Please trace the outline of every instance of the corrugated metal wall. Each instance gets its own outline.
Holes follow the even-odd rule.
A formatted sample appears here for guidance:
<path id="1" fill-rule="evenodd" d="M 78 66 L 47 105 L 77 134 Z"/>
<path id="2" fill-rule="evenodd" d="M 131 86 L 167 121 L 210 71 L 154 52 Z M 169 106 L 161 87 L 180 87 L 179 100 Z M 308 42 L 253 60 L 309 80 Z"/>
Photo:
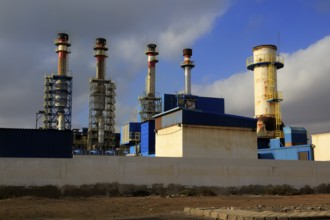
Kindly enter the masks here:
<path id="1" fill-rule="evenodd" d="M 72 158 L 72 154 L 73 136 L 72 131 L 68 130 L 63 131 L 55 130 L 47 130 L 25 129 L 16 129 L 0 128 L 0 157 L 20 157 L 43 158 Z"/>
<path id="2" fill-rule="evenodd" d="M 152 154 L 155 154 L 155 135 L 154 131 L 155 127 L 155 121 L 151 120 L 152 121 L 148 121 L 141 124 L 141 144 L 140 142 L 141 149 L 141 153 L 144 157 L 145 156 Z"/>
<path id="3" fill-rule="evenodd" d="M 157 118 L 156 119 L 156 130 L 157 130 L 168 127 L 175 125 L 179 123 L 182 123 L 182 110 L 177 110 L 179 111 L 172 112 L 165 115 L 161 116 Z"/>
<path id="4" fill-rule="evenodd" d="M 196 96 L 197 98 L 195 106 L 196 110 L 200 110 L 200 111 L 213 113 L 218 114 L 224 114 L 225 112 L 224 99 L 222 98 L 202 97 Z M 174 108 L 178 107 L 177 95 L 175 94 L 164 94 L 163 108 L 163 112 L 170 110 Z"/>

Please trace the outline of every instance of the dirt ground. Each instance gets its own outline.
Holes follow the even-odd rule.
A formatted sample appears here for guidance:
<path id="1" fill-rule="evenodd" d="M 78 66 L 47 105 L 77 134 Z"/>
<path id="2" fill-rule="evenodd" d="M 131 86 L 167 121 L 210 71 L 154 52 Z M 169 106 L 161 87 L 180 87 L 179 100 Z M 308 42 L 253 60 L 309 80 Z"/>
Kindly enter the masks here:
<path id="1" fill-rule="evenodd" d="M 201 207 L 234 208 L 254 210 L 261 209 L 278 209 L 299 207 L 303 209 L 322 210 L 330 210 L 330 194 L 321 194 L 319 195 L 283 196 L 225 196 L 203 197 L 160 197 L 156 196 L 144 197 L 107 197 L 75 198 L 51 199 L 31 197 L 16 198 L 0 200 L 0 219 L 129 219 L 144 216 L 145 219 L 187 219 L 181 216 L 184 207 Z M 158 216 L 157 218 L 152 218 L 149 216 Z M 160 216 L 171 216 L 167 218 Z"/>

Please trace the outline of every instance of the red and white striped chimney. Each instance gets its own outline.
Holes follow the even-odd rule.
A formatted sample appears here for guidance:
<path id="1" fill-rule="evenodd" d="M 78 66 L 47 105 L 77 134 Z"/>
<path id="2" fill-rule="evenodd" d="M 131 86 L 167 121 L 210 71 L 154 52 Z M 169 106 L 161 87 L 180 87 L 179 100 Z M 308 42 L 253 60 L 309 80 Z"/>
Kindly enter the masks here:
<path id="1" fill-rule="evenodd" d="M 146 81 L 146 88 L 145 93 L 146 91 L 146 96 L 153 97 L 155 97 L 155 76 L 156 70 L 155 68 L 156 64 L 158 61 L 156 56 L 160 53 L 158 53 L 157 45 L 155 44 L 148 44 L 145 53 L 148 57 L 148 71 Z"/>

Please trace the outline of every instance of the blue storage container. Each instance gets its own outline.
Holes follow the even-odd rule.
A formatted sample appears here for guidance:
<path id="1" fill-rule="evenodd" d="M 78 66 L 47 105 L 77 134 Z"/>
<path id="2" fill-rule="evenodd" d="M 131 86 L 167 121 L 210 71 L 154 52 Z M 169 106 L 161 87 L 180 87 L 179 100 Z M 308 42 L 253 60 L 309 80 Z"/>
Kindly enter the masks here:
<path id="1" fill-rule="evenodd" d="M 39 158 L 72 158 L 73 134 L 71 130 L 60 131 L 51 129 L 47 130 L 39 129 L 16 129 L 0 128 L 0 157 L 16 157 Z"/>

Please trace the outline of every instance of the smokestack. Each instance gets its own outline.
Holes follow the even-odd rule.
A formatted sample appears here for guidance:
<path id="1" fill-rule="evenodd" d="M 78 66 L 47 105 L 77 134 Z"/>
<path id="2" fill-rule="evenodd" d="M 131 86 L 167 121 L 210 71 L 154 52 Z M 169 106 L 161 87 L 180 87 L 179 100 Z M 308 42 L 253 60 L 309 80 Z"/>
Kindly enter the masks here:
<path id="1" fill-rule="evenodd" d="M 158 53 L 157 45 L 155 44 L 148 44 L 145 53 L 148 57 L 148 72 L 146 80 L 146 96 L 151 97 L 155 97 L 155 68 L 156 64 L 158 61 L 156 56 L 160 53 Z"/>
<path id="2" fill-rule="evenodd" d="M 95 56 L 97 60 L 96 79 L 100 79 L 104 80 L 105 78 L 105 60 L 108 56 L 106 51 L 109 49 L 106 46 L 106 39 L 102 38 L 96 38 L 94 49 L 95 53 L 94 57 Z"/>
<path id="3" fill-rule="evenodd" d="M 98 127 L 97 125 L 98 133 L 98 146 L 103 148 L 104 144 L 104 134 L 105 128 L 103 112 L 105 109 L 106 102 L 105 98 L 106 94 L 105 77 L 105 68 L 106 70 L 105 64 L 106 66 L 105 60 L 108 56 L 106 51 L 109 49 L 106 46 L 106 39 L 102 38 L 97 38 L 95 42 L 94 49 L 95 53 L 94 56 L 95 56 L 97 60 L 96 67 L 96 80 L 100 80 L 101 81 L 97 81 L 95 86 L 94 93 L 94 109 L 96 112 L 95 116 L 97 121 Z"/>
<path id="4" fill-rule="evenodd" d="M 70 52 L 69 48 L 71 45 L 69 42 L 69 35 L 65 33 L 58 33 L 57 38 L 55 41 L 55 45 L 57 46 L 56 51 L 57 54 L 58 52 L 58 75 L 62 76 L 63 74 L 65 77 L 67 70 L 67 56 Z"/>
<path id="5" fill-rule="evenodd" d="M 277 69 L 283 68 L 284 64 L 284 58 L 276 54 L 277 48 L 275 45 L 260 45 L 253 48 L 253 56 L 247 59 L 247 69 L 254 71 L 254 92 L 255 112 L 255 116 L 258 120 L 257 125 L 257 137 L 267 137 L 271 138 L 276 137 L 283 137 L 282 128 L 282 123 L 280 107 L 280 102 L 283 101 L 283 96 L 282 92 L 277 91 Z"/>
<path id="6" fill-rule="evenodd" d="M 156 44 L 148 44 L 145 53 L 148 57 L 148 71 L 146 79 L 146 85 L 145 91 L 143 96 L 139 96 L 138 98 L 140 103 L 139 112 L 139 116 L 138 121 L 141 122 L 149 120 L 153 120 L 153 116 L 161 112 L 161 98 L 157 97 L 156 98 L 155 83 L 155 68 L 156 64 L 158 61 L 156 56 L 159 54 Z"/>
<path id="7" fill-rule="evenodd" d="M 67 68 L 68 64 L 67 59 L 68 55 L 70 52 L 69 48 L 71 45 L 69 42 L 69 35 L 65 33 L 58 33 L 57 38 L 55 41 L 55 45 L 57 46 L 56 51 L 57 54 L 58 52 L 58 75 L 57 80 L 56 80 L 54 85 L 55 99 L 55 107 L 57 110 L 57 126 L 59 130 L 64 130 L 65 128 L 65 115 L 64 115 L 68 100 L 68 86 L 67 79 L 64 78 L 67 76 Z"/>
<path id="8" fill-rule="evenodd" d="M 188 48 L 184 49 L 183 50 L 184 61 L 181 63 L 181 67 L 184 69 L 185 79 L 185 91 L 184 93 L 188 95 L 191 95 L 191 69 L 194 68 L 195 65 L 193 61 L 190 60 L 190 59 L 192 55 L 192 49 Z"/>

